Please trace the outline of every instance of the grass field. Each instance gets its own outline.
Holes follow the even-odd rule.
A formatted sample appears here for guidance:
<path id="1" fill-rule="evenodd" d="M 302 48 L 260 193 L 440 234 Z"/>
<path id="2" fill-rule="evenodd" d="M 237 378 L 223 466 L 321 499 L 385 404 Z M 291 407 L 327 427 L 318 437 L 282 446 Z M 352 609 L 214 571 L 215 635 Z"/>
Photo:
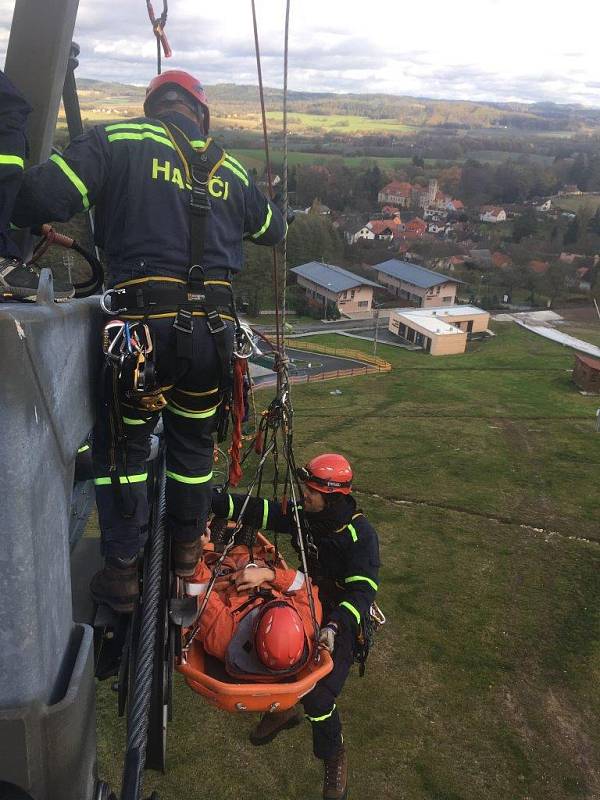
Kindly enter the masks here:
<path id="1" fill-rule="evenodd" d="M 311 153 L 295 151 L 288 151 L 288 162 L 290 166 L 317 164 L 327 164 L 330 160 L 342 161 L 346 166 L 353 167 L 361 166 L 366 163 L 372 164 L 377 163 L 379 167 L 386 169 L 394 169 L 410 163 L 413 159 L 400 157 L 347 156 L 338 154 L 316 153 Z M 242 148 L 233 148 L 230 154 L 239 159 L 249 169 L 253 168 L 263 171 L 265 162 L 264 152 L 258 149 Z M 270 149 L 270 157 L 272 162 L 280 163 L 283 159 L 283 151 Z M 437 164 L 437 159 L 425 159 L 426 168 Z"/>
<path id="2" fill-rule="evenodd" d="M 593 431 L 598 398 L 581 397 L 571 382 L 572 352 L 507 323 L 495 325 L 496 338 L 472 345 L 465 355 L 440 358 L 380 345 L 379 354 L 395 366 L 391 373 L 294 387 L 297 459 L 301 461 L 321 451 L 341 450 L 354 462 L 356 498 L 380 531 L 382 562 L 380 604 L 388 617 L 362 680 L 353 674 L 339 702 L 350 756 L 351 800 L 579 800 L 600 798 L 600 498 L 596 487 L 600 460 L 600 435 Z M 241 715 L 234 719 L 212 709 L 178 682 L 169 741 L 169 770 L 166 776 L 147 775 L 145 793 L 158 789 L 162 800 L 177 800 L 184 796 L 225 800 L 316 800 L 320 797 L 321 767 L 311 756 L 308 725 L 285 733 L 267 748 L 252 749 L 246 737 L 254 721 Z M 100 772 L 116 786 L 121 767 L 123 728 L 115 722 L 116 699 L 106 682 L 98 690 Z M 320 342 L 348 346 L 347 338 L 319 335 Z M 371 344 L 355 339 L 353 348 L 371 350 Z M 269 395 L 258 395 L 259 409 Z"/>
<path id="3" fill-rule="evenodd" d="M 552 199 L 553 204 L 564 210 L 576 212 L 588 206 L 594 214 L 600 205 L 600 194 L 584 193 L 585 194 L 572 196 L 557 196 Z"/>

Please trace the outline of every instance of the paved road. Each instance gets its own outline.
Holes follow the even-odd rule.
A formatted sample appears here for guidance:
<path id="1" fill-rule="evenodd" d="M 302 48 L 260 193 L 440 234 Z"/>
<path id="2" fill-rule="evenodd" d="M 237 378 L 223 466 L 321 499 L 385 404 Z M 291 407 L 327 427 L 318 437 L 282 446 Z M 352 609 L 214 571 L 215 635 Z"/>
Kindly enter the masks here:
<path id="1" fill-rule="evenodd" d="M 312 353 L 308 351 L 286 348 L 286 353 L 291 360 L 300 362 L 295 366 L 293 362 L 290 367 L 290 376 L 295 377 L 304 377 L 308 375 L 314 375 L 341 370 L 364 367 L 365 363 L 360 361 L 317 353 Z M 261 374 L 252 375 L 257 385 L 264 385 L 272 383 L 275 378 L 275 373 L 261 370 Z"/>

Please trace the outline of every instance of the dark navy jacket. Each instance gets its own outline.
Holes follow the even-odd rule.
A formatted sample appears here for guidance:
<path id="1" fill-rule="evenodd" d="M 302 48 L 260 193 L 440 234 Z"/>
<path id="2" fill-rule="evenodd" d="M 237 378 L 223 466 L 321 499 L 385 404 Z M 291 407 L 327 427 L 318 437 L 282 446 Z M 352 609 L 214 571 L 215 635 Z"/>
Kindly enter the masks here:
<path id="1" fill-rule="evenodd" d="M 16 246 L 9 238 L 8 231 L 14 202 L 23 176 L 24 160 L 27 154 L 27 144 L 25 136 L 25 124 L 31 109 L 22 96 L 0 70 L 0 257 L 15 257 L 19 254 Z"/>
<path id="2" fill-rule="evenodd" d="M 96 127 L 77 138 L 66 148 L 62 156 L 53 155 L 50 160 L 27 171 L 16 203 L 13 221 L 20 227 L 52 221 L 66 221 L 75 214 L 92 206 L 96 206 L 96 242 L 104 251 L 108 269 L 107 284 L 111 286 L 121 281 L 149 275 L 185 278 L 189 267 L 189 186 L 184 163 L 163 124 L 157 119 L 140 118 Z M 204 267 L 222 278 L 228 272 L 236 273 L 242 268 L 244 236 L 257 244 L 274 245 L 281 241 L 286 229 L 279 209 L 264 197 L 241 164 L 226 152 L 210 178 L 211 212 L 206 232 Z M 170 113 L 165 119 L 174 124 L 186 135 L 195 149 L 202 150 L 207 146 L 203 133 L 190 119 L 178 113 Z"/>
<path id="3" fill-rule="evenodd" d="M 317 514 L 306 515 L 318 553 L 317 562 L 309 562 L 309 573 L 319 589 L 319 597 L 323 605 L 326 621 L 332 621 L 356 631 L 361 620 L 366 619 L 378 589 L 378 574 L 380 565 L 378 537 L 375 530 L 364 515 L 356 509 L 355 500 L 347 495 L 343 504 L 333 517 Z M 250 497 L 244 519 L 249 524 L 262 529 L 295 534 L 296 529 L 291 502 L 285 514 L 280 503 Z M 217 516 L 236 520 L 245 500 L 245 496 L 213 492 L 212 509 Z"/>

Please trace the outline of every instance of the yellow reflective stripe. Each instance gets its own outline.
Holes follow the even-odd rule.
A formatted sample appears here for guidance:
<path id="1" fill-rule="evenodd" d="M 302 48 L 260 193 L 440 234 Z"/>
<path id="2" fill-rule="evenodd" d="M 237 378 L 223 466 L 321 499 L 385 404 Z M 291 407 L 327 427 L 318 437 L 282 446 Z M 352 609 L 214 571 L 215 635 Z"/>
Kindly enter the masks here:
<path id="1" fill-rule="evenodd" d="M 269 202 L 267 214 L 265 222 L 260 230 L 256 233 L 251 236 L 255 239 L 263 235 L 268 228 L 272 217 L 272 208 Z"/>
<path id="2" fill-rule="evenodd" d="M 179 482 L 186 484 L 200 484 L 208 482 L 212 479 L 213 475 L 212 470 L 208 475 L 195 477 L 185 476 L 175 473 L 171 471 L 167 470 L 166 473 L 167 477 Z"/>
<path id="3" fill-rule="evenodd" d="M 229 506 L 227 516 L 227 520 L 232 520 L 234 515 L 234 504 L 233 499 L 230 494 L 229 496 L 228 494 L 228 500 Z"/>
<path id="4" fill-rule="evenodd" d="M 330 712 L 319 717 L 312 717 L 307 714 L 304 715 L 309 721 L 314 722 L 321 722 L 326 720 L 330 718 L 333 714 L 336 709 L 336 704 L 334 704 Z"/>
<path id="5" fill-rule="evenodd" d="M 120 288 L 147 282 L 151 281 L 156 282 L 174 282 L 179 284 L 186 285 L 186 281 L 172 277 L 160 276 L 148 276 L 129 280 L 115 284 L 114 288 Z"/>
<path id="6" fill-rule="evenodd" d="M 218 387 L 207 391 L 201 392 L 193 392 L 185 390 L 178 388 L 177 392 L 181 394 L 185 394 L 187 396 L 202 397 L 217 393 L 218 393 L 219 389 Z"/>
<path id="7" fill-rule="evenodd" d="M 17 155 L 12 155 L 8 154 L 4 155 L 0 154 L 0 164 L 13 165 L 19 166 L 24 169 L 24 159 Z"/>
<path id="8" fill-rule="evenodd" d="M 90 445 L 88 444 L 86 444 L 77 449 L 77 454 L 81 453 L 85 452 L 90 449 Z"/>
<path id="9" fill-rule="evenodd" d="M 166 312 L 161 314 L 137 315 L 126 315 L 120 314 L 118 319 L 129 320 L 154 319 L 170 318 L 174 318 L 177 316 L 177 312 Z M 205 317 L 207 312 L 198 311 L 193 311 L 192 316 Z M 231 316 L 220 313 L 221 319 L 226 319 L 231 321 L 235 321 L 233 317 Z"/>
<path id="10" fill-rule="evenodd" d="M 123 416 L 123 422 L 128 425 L 143 425 L 147 423 L 151 418 L 145 419 L 139 419 L 131 418 Z"/>
<path id="11" fill-rule="evenodd" d="M 186 418 L 197 419 L 204 419 L 215 415 L 218 405 L 205 411 L 194 412 L 181 410 L 170 403 L 168 403 L 166 407 L 170 412 Z"/>
<path id="12" fill-rule="evenodd" d="M 353 525 L 349 524 L 346 526 L 351 535 L 353 542 L 357 542 L 358 538 L 356 530 Z"/>
<path id="13" fill-rule="evenodd" d="M 117 130 L 127 130 L 131 129 L 136 130 L 151 130 L 165 135 L 165 128 L 162 126 L 158 126 L 148 123 L 115 123 L 104 127 L 106 132 Z"/>
<path id="14" fill-rule="evenodd" d="M 350 603 L 346 601 L 341 601 L 340 606 L 345 608 L 351 612 L 355 619 L 358 625 L 360 625 L 361 619 L 359 611 Z"/>
<path id="15" fill-rule="evenodd" d="M 344 583 L 361 582 L 366 582 L 376 591 L 378 591 L 378 585 L 371 579 L 365 576 L 356 575 L 358 576 L 352 576 L 345 579 Z"/>
<path id="16" fill-rule="evenodd" d="M 232 164 L 225 160 L 222 162 L 222 166 L 228 169 L 232 172 L 247 186 L 249 186 L 249 181 L 247 177 L 236 167 Z"/>
<path id="17" fill-rule="evenodd" d="M 243 174 L 247 177 L 248 175 L 247 171 L 242 164 L 238 161 L 232 156 L 226 152 L 225 157 L 225 158 L 240 170 L 241 170 Z"/>
<path id="18" fill-rule="evenodd" d="M 205 148 L 207 143 L 206 141 L 202 140 L 190 140 L 190 144 L 195 148 Z"/>
<path id="19" fill-rule="evenodd" d="M 88 209 L 90 205 L 88 197 L 88 191 L 86 185 L 72 169 L 62 157 L 57 154 L 53 154 L 50 158 L 50 161 L 54 162 L 77 189 L 80 193 L 82 197 L 84 209 Z"/>
<path id="20" fill-rule="evenodd" d="M 165 145 L 172 149 L 175 149 L 172 143 L 167 138 L 158 135 L 149 131 L 140 133 L 128 132 L 111 134 L 107 137 L 109 142 L 120 141 L 124 140 L 139 141 L 146 139 L 150 139 L 157 142 Z"/>
<path id="21" fill-rule="evenodd" d="M 148 476 L 148 472 L 140 474 L 125 476 L 120 476 L 119 479 L 120 484 L 126 485 L 124 484 L 138 483 L 145 482 Z M 110 477 L 102 477 L 94 479 L 94 485 L 109 485 L 113 482 Z"/>
<path id="22" fill-rule="evenodd" d="M 261 527 L 266 528 L 268 520 L 269 509 L 269 505 L 268 500 L 267 500 L 263 498 L 263 512 L 262 523 Z"/>

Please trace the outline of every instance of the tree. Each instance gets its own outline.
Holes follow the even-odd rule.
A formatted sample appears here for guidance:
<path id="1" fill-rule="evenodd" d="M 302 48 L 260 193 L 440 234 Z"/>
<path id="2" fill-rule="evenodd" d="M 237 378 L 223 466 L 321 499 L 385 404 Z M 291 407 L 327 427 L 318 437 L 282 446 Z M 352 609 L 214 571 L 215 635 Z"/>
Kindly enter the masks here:
<path id="1" fill-rule="evenodd" d="M 513 227 L 512 239 L 514 243 L 519 243 L 523 238 L 535 235 L 537 228 L 537 216 L 533 208 L 527 208 L 524 213 L 515 220 Z"/>

